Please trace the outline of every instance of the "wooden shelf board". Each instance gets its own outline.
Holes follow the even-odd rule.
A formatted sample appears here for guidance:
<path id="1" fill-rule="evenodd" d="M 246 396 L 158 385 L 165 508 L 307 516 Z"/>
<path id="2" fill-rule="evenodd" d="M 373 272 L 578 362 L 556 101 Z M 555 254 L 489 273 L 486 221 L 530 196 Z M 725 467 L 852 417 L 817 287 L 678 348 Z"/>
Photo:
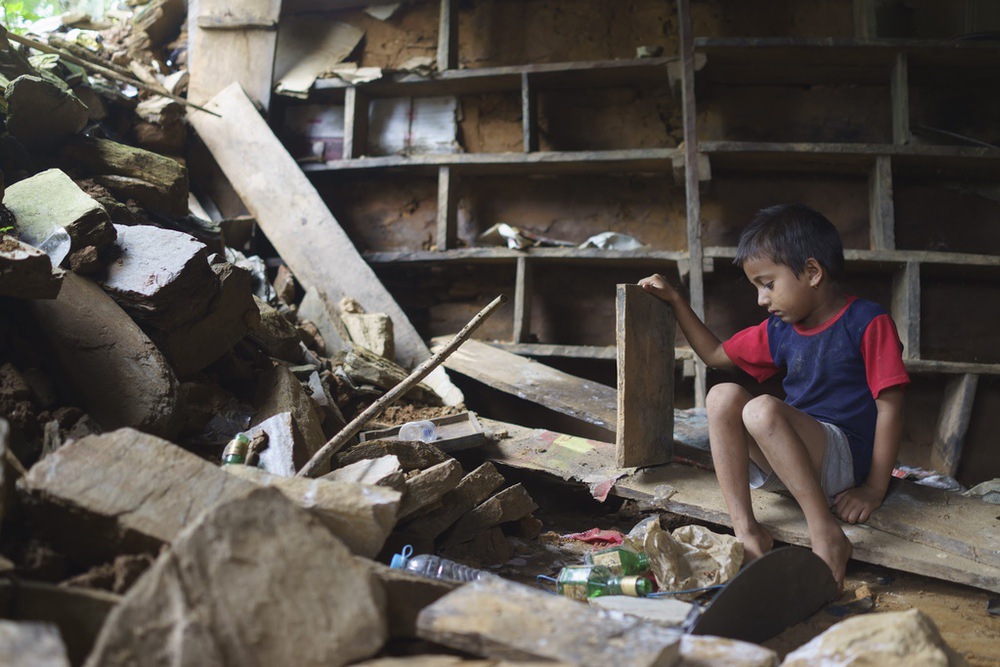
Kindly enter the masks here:
<path id="1" fill-rule="evenodd" d="M 379 80 L 357 84 L 357 88 L 372 97 L 466 95 L 520 90 L 522 74 L 528 74 L 532 83 L 543 89 L 607 87 L 654 83 L 668 83 L 667 66 L 677 59 L 672 57 L 576 62 L 452 70 L 434 73 L 429 76 L 404 72 L 388 72 Z M 317 96 L 322 96 L 328 91 L 340 91 L 353 85 L 339 79 L 318 79 L 312 87 Z"/>
<path id="2" fill-rule="evenodd" d="M 558 357 L 607 360 L 616 361 L 617 346 L 562 345 L 539 343 L 509 343 L 490 341 L 490 345 L 521 356 L 542 357 Z M 693 350 L 688 347 L 676 347 L 675 352 L 675 361 L 680 362 L 694 358 Z"/>
<path id="3" fill-rule="evenodd" d="M 436 250 L 368 252 L 362 256 L 371 264 L 432 264 L 444 262 L 455 263 L 505 263 L 514 265 L 519 257 L 530 257 L 534 262 L 566 264 L 575 263 L 586 264 L 605 263 L 613 265 L 621 264 L 634 265 L 655 265 L 674 264 L 687 258 L 687 253 L 678 251 L 581 249 L 577 248 L 533 248 L 525 250 L 514 250 L 497 247 L 483 248 L 468 248 L 440 251 Z"/>
<path id="4" fill-rule="evenodd" d="M 916 262 L 924 265 L 958 267 L 1000 268 L 1000 256 L 994 255 L 908 250 L 895 250 L 877 251 L 853 249 L 845 249 L 845 257 L 848 272 L 853 268 L 881 268 L 894 271 L 909 262 Z M 704 249 L 704 253 L 707 258 L 730 260 L 734 258 L 736 253 L 736 247 L 711 246 Z"/>
<path id="5" fill-rule="evenodd" d="M 463 175 L 509 174 L 522 173 L 548 174 L 569 173 L 606 173 L 616 171 L 635 173 L 673 173 L 673 160 L 680 155 L 679 149 L 669 148 L 592 151 L 515 153 L 462 153 L 435 155 L 366 157 L 322 163 L 302 163 L 302 171 L 313 173 L 327 172 L 382 170 L 406 170 L 436 174 L 439 168 L 446 166 Z"/>

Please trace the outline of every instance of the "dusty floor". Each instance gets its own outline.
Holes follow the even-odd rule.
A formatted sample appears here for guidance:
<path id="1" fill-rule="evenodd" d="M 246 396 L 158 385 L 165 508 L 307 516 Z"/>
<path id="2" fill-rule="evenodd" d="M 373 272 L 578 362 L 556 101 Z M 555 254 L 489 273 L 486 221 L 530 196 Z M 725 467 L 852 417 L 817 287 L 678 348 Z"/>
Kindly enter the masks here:
<path id="1" fill-rule="evenodd" d="M 852 561 L 842 597 L 800 624 L 792 627 L 764 644 L 782 657 L 844 618 L 860 613 L 877 613 L 918 608 L 934 620 L 948 644 L 963 655 L 972 666 L 1000 665 L 1000 616 L 990 615 L 986 610 L 991 594 L 980 590 Z M 603 506 L 592 499 L 581 489 L 559 483 L 553 483 L 504 469 L 505 477 L 516 477 L 527 487 L 540 506 L 535 515 L 544 522 L 543 534 L 531 542 L 518 542 L 513 560 L 494 570 L 503 576 L 532 585 L 544 585 L 536 581 L 536 575 L 555 576 L 563 565 L 582 563 L 584 552 L 594 547 L 583 542 L 559 536 L 592 528 L 615 529 L 626 532 L 646 515 L 632 503 L 611 498 Z M 684 517 L 663 514 L 664 525 L 671 528 L 692 522 Z M 722 527 L 712 526 L 713 531 L 725 531 Z"/>

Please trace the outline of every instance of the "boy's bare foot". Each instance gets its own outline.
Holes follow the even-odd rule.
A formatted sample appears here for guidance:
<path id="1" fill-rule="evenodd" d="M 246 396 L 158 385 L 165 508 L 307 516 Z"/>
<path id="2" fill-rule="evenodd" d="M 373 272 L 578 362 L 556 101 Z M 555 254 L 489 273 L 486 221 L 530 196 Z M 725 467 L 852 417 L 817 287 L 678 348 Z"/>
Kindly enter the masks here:
<path id="1" fill-rule="evenodd" d="M 851 556 L 853 549 L 850 541 L 838 525 L 834 525 L 832 530 L 828 529 L 820 535 L 812 537 L 812 551 L 822 558 L 830 568 L 837 584 L 838 595 L 843 590 L 847 564 Z"/>
<path id="2" fill-rule="evenodd" d="M 744 556 L 743 563 L 746 564 L 751 562 L 762 556 L 773 548 L 774 541 L 770 531 L 759 525 L 754 529 L 744 532 L 737 532 L 736 537 L 744 544 Z"/>

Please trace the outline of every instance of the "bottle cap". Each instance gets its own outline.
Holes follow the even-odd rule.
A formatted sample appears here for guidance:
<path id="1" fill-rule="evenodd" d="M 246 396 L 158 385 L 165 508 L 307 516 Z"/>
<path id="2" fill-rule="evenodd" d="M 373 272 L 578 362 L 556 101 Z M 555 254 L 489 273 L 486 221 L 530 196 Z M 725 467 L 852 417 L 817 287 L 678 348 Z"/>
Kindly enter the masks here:
<path id="1" fill-rule="evenodd" d="M 640 597 L 644 597 L 648 595 L 652 592 L 652 585 L 650 580 L 644 577 L 638 576 L 625 576 L 620 581 L 621 591 L 626 595 Z"/>
<path id="2" fill-rule="evenodd" d="M 390 567 L 396 569 L 401 569 L 412 554 L 413 550 L 411 545 L 407 545 L 400 551 L 402 552 L 393 555 L 390 563 Z"/>

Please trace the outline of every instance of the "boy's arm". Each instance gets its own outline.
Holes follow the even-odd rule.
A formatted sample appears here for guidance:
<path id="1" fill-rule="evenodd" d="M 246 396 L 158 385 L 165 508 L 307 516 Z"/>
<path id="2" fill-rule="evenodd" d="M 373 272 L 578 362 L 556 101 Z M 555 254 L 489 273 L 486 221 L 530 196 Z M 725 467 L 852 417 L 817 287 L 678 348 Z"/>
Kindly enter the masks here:
<path id="1" fill-rule="evenodd" d="M 721 341 L 713 334 L 676 289 L 660 274 L 655 274 L 637 282 L 643 289 L 669 304 L 673 308 L 678 324 L 694 351 L 705 364 L 714 368 L 732 368 L 736 366 L 725 352 Z"/>
<path id="2" fill-rule="evenodd" d="M 852 523 L 865 522 L 872 512 L 880 506 L 887 491 L 899 449 L 902 432 L 902 419 L 903 391 L 901 387 L 891 387 L 882 391 L 876 400 L 877 414 L 872 464 L 868 477 L 863 484 L 839 493 L 835 499 L 835 507 L 838 517 L 845 522 Z"/>

